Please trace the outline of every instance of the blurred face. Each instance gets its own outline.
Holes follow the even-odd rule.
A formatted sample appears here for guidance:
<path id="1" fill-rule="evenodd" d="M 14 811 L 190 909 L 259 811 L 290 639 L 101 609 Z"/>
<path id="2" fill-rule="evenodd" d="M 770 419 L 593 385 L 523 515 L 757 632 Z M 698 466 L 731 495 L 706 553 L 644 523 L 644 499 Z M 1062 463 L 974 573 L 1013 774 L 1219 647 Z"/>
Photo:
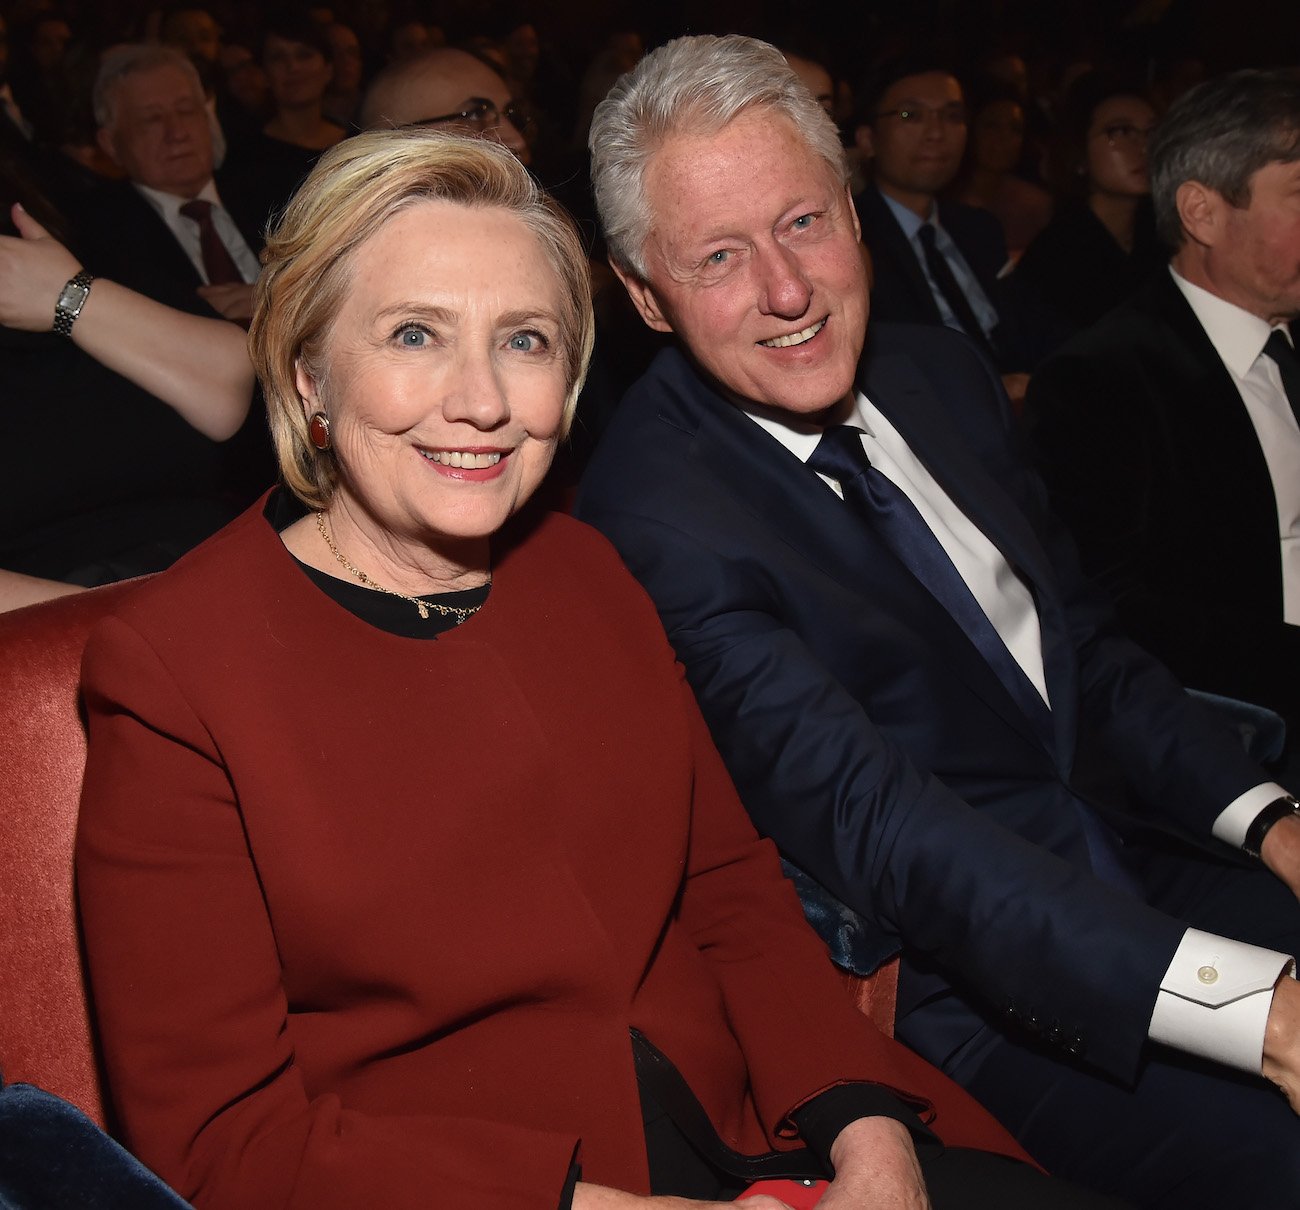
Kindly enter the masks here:
<path id="1" fill-rule="evenodd" d="M 210 127 L 202 96 L 195 81 L 180 68 L 166 65 L 131 74 L 119 80 L 113 100 L 113 124 L 99 130 L 100 147 L 121 167 L 129 179 L 161 191 L 185 198 L 195 197 L 212 176 L 212 153 Z"/>
<path id="2" fill-rule="evenodd" d="M 534 492 L 551 462 L 567 394 L 560 330 L 561 286 L 537 240 L 518 218 L 502 210 L 426 200 L 397 214 L 355 252 L 352 281 L 327 339 L 324 389 L 299 370 L 299 388 L 309 413 L 319 408 L 328 414 L 341 477 L 329 514 L 343 548 L 435 550 L 488 537 Z"/>
<path id="3" fill-rule="evenodd" d="M 746 400 L 813 417 L 842 400 L 851 389 L 865 333 L 869 301 L 856 217 L 846 192 L 828 165 L 806 146 L 788 119 L 761 108 L 743 112 L 717 134 L 671 137 L 649 162 L 645 187 L 653 225 L 645 249 L 649 283 L 640 283 L 620 273 L 645 321 L 656 330 L 677 332 L 697 361 L 724 389 Z"/>
<path id="4" fill-rule="evenodd" d="M 1090 193 L 1118 197 L 1142 197 L 1150 192 L 1147 162 L 1147 139 L 1156 119 L 1153 107 L 1140 98 L 1120 96 L 1104 100 L 1094 112 L 1087 136 L 1087 171 Z"/>
<path id="5" fill-rule="evenodd" d="M 919 203 L 919 199 L 933 199 L 956 175 L 964 150 L 967 132 L 963 96 L 957 79 L 938 70 L 902 78 L 887 89 L 879 102 L 869 133 L 868 153 L 873 157 L 875 180 L 882 190 L 906 204 Z"/>
<path id="6" fill-rule="evenodd" d="M 505 115 L 512 102 L 504 80 L 472 55 L 458 50 L 436 51 L 394 80 L 381 82 L 382 96 L 367 99 L 366 112 L 375 111 L 383 118 L 370 125 L 401 126 L 430 124 L 446 129 L 489 138 L 507 147 L 524 165 L 530 162 L 530 149 L 521 129 Z M 487 112 L 484 121 L 477 121 L 472 115 Z"/>
<path id="7" fill-rule="evenodd" d="M 220 30 L 212 16 L 204 10 L 195 9 L 179 13 L 173 20 L 170 29 L 173 41 L 193 57 L 216 63 L 221 51 Z"/>
<path id="8" fill-rule="evenodd" d="M 33 31 L 30 46 L 32 56 L 38 67 L 45 71 L 53 70 L 62 60 L 72 35 L 70 27 L 67 22 L 60 18 L 47 18 L 39 21 Z"/>
<path id="9" fill-rule="evenodd" d="M 337 89 L 346 93 L 355 93 L 360 87 L 363 66 L 361 48 L 356 35 L 349 27 L 339 24 L 329 26 L 328 35 L 333 51 L 333 81 Z"/>
<path id="10" fill-rule="evenodd" d="M 832 79 L 828 71 L 819 63 L 793 55 L 787 55 L 786 59 L 792 69 L 822 107 L 828 114 L 832 114 L 834 107 L 834 91 Z"/>
<path id="11" fill-rule="evenodd" d="M 288 108 L 311 105 L 320 101 L 332 77 L 332 69 L 328 60 L 313 46 L 271 34 L 266 39 L 263 52 L 263 65 L 273 99 L 279 107 Z"/>
<path id="12" fill-rule="evenodd" d="M 977 167 L 989 172 L 1006 173 L 1014 169 L 1020 159 L 1024 136 L 1024 116 L 1020 104 L 1010 100 L 999 100 L 986 105 L 975 118 L 970 127 L 973 161 Z"/>
<path id="13" fill-rule="evenodd" d="M 1272 323 L 1288 321 L 1300 315 L 1300 163 L 1272 163 L 1257 171 L 1251 179 L 1249 205 L 1235 208 L 1216 194 L 1220 216 L 1207 257 L 1212 286 L 1224 298 Z"/>

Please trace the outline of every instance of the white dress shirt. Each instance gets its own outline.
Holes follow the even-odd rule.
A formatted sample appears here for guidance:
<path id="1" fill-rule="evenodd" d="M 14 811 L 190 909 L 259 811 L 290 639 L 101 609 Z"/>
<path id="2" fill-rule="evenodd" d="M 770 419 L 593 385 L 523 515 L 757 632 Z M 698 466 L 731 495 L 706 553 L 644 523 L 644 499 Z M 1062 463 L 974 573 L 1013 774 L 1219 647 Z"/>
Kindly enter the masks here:
<path id="1" fill-rule="evenodd" d="M 1288 955 L 1188 928 L 1162 980 L 1148 1031 L 1150 1039 L 1253 1073 L 1260 1072 L 1265 1026 L 1275 983 L 1283 973 L 1294 973 L 1295 963 Z M 1050 706 L 1042 657 L 1040 623 L 1030 590 L 996 547 L 960 509 L 917 458 L 888 419 L 860 392 L 855 393 L 853 410 L 843 422 L 861 430 L 864 449 L 872 463 L 908 496 L 953 562 L 1014 658 Z M 805 464 L 815 451 L 823 430 L 787 413 L 746 403 L 743 412 Z M 1286 792 L 1279 786 L 1267 782 L 1240 795 L 1222 814 L 1227 815 L 1245 804 L 1248 824 L 1263 807 Z M 818 475 L 841 498 L 840 485 L 832 479 Z"/>
<path id="2" fill-rule="evenodd" d="M 198 224 L 180 213 L 180 207 L 190 200 L 134 182 L 134 186 L 165 222 L 206 284 L 207 276 L 203 262 Z M 255 282 L 260 268 L 257 258 L 248 246 L 238 228 L 222 204 L 214 182 L 210 180 L 196 196 L 196 200 L 204 200 L 213 203 L 211 214 L 214 226 L 245 282 Z"/>

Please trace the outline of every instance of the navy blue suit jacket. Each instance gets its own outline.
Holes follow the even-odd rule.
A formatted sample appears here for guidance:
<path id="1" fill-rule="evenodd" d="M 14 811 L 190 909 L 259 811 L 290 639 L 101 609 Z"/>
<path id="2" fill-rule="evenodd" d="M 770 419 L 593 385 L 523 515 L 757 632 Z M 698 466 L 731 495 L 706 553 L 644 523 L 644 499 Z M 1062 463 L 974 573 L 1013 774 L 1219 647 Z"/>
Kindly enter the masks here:
<path id="1" fill-rule="evenodd" d="M 1046 511 L 1041 483 L 1027 472 L 1008 434 L 1001 386 L 969 340 L 947 329 L 874 325 L 859 383 L 961 508 L 993 540 L 1030 586 L 1039 610 L 1055 737 L 1048 748 L 966 635 L 877 538 L 816 475 L 710 386 L 677 350 L 665 351 L 624 401 L 584 478 L 577 511 L 607 534 L 654 599 L 757 827 L 833 894 L 867 918 L 881 958 L 902 947 L 985 1007 L 1039 1027 L 1047 1039 L 1124 1079 L 1136 1068 L 1159 983 L 1184 925 L 1094 878 L 1078 813 L 1095 808 L 1122 834 L 1174 829 L 1206 841 L 1213 818 L 1236 795 L 1267 778 L 1161 667 L 1114 630 L 1108 606 L 1079 574 L 1071 543 Z"/>

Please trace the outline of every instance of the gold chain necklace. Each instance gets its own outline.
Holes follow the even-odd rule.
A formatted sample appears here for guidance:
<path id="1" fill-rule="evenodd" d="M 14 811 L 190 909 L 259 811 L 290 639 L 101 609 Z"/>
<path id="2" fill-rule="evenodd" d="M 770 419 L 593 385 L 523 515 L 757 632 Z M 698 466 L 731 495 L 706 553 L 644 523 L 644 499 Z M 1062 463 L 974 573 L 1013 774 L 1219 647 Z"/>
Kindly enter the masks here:
<path id="1" fill-rule="evenodd" d="M 353 565 L 339 550 L 332 539 L 326 524 L 324 511 L 316 511 L 317 527 L 325 543 L 337 561 L 367 588 L 400 598 L 416 606 L 421 620 L 427 620 L 431 609 L 444 616 L 453 617 L 457 626 L 461 624 L 482 608 L 482 604 L 465 608 L 448 606 L 435 601 L 424 600 L 378 584 L 365 573 Z M 491 578 L 490 574 L 484 587 L 491 587 Z"/>

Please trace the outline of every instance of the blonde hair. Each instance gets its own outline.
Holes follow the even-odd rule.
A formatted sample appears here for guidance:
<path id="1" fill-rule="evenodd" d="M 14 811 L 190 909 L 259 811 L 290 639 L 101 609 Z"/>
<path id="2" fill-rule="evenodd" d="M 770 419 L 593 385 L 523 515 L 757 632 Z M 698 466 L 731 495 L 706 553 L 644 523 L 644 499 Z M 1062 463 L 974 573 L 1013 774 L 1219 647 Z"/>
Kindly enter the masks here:
<path id="1" fill-rule="evenodd" d="M 326 344 L 350 283 L 355 251 L 398 212 L 425 199 L 447 201 L 466 206 L 500 208 L 516 216 L 537 239 L 561 286 L 560 334 L 568 391 L 560 434 L 567 434 L 590 357 L 594 333 L 586 255 L 572 221 L 536 184 L 512 153 L 492 142 L 427 129 L 377 130 L 351 137 L 325 153 L 295 195 L 268 238 L 257 285 L 248 347 L 265 396 L 272 439 L 284 482 L 309 508 L 326 508 L 338 479 L 335 458 L 311 445 L 296 376 L 298 365 L 321 386 L 327 380 Z"/>

